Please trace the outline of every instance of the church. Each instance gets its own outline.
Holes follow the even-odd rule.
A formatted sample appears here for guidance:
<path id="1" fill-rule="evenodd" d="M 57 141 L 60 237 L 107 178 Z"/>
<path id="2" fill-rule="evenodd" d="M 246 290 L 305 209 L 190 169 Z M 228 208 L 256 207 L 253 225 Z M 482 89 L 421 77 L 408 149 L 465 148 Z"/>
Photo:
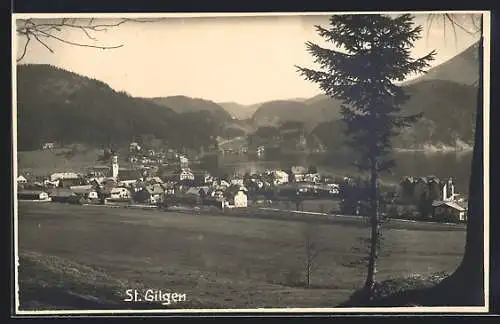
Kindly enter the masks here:
<path id="1" fill-rule="evenodd" d="M 433 219 L 442 221 L 459 222 L 465 222 L 467 219 L 467 206 L 463 199 L 458 198 L 459 194 L 455 193 L 455 188 L 452 177 L 450 177 L 447 182 L 444 183 L 442 187 L 442 195 L 441 200 L 437 200 L 432 203 L 433 211 L 432 215 Z"/>
<path id="2" fill-rule="evenodd" d="M 99 183 L 108 180 L 112 180 L 117 183 L 125 185 L 129 185 L 143 179 L 143 174 L 137 169 L 124 168 L 120 168 L 118 155 L 114 154 L 111 158 L 108 166 L 95 166 L 90 168 L 89 175 L 95 180 Z"/>

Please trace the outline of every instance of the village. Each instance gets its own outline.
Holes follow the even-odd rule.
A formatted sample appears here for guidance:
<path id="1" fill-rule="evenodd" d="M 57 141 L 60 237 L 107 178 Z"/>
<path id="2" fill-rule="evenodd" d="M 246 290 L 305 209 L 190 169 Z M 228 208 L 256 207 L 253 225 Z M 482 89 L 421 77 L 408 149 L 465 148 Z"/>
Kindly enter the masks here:
<path id="1" fill-rule="evenodd" d="M 336 177 L 320 174 L 315 167 L 293 166 L 287 170 L 275 169 L 253 174 L 236 174 L 217 177 L 193 163 L 185 155 L 172 150 L 157 152 L 151 149 L 143 149 L 136 141 L 129 144 L 126 167 L 121 167 L 118 155 L 109 150 L 105 151 L 104 160 L 108 163 L 100 165 L 89 166 L 84 173 L 63 171 L 51 174 L 45 177 L 33 177 L 28 174 L 20 174 L 17 179 L 19 201 L 66 203 L 88 205 L 103 205 L 117 207 L 163 208 L 167 210 L 177 208 L 197 210 L 207 207 L 217 208 L 223 210 L 229 208 L 269 207 L 304 212 L 316 212 L 358 216 L 367 214 L 368 206 L 365 196 L 366 191 L 362 180 L 349 177 Z M 399 218 L 453 222 L 465 222 L 467 218 L 467 203 L 461 194 L 455 192 L 453 178 L 443 182 L 435 177 L 415 177 L 409 176 L 403 178 L 398 186 L 384 188 L 381 209 L 382 214 L 394 218 Z M 43 144 L 43 150 L 55 149 L 52 143 Z"/>

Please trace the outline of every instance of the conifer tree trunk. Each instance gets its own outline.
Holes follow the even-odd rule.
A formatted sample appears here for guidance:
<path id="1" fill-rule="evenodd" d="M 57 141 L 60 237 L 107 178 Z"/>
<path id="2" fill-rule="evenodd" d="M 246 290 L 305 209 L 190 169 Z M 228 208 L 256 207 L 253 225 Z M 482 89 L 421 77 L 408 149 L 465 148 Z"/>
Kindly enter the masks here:
<path id="1" fill-rule="evenodd" d="M 377 184 L 378 180 L 378 173 L 375 158 L 370 163 L 370 180 L 371 184 L 370 189 L 370 201 L 371 205 L 370 211 L 371 227 L 370 250 L 367 275 L 364 289 L 371 294 L 373 290 L 375 282 L 375 278 L 377 267 L 378 252 L 380 233 L 379 208 L 378 193 L 378 188 Z"/>

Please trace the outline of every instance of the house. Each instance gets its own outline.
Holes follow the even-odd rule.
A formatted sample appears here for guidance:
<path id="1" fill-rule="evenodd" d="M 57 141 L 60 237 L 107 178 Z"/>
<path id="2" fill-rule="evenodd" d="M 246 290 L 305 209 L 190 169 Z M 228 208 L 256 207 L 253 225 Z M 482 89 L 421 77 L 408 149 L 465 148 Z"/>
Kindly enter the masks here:
<path id="1" fill-rule="evenodd" d="M 195 179 L 195 177 L 192 171 L 191 170 L 187 168 L 182 168 L 178 175 L 179 177 L 179 181 L 194 181 Z"/>
<path id="2" fill-rule="evenodd" d="M 165 192 L 163 188 L 160 184 L 155 184 L 147 186 L 146 185 L 146 189 L 150 194 L 152 198 L 152 203 L 158 203 L 162 201 L 164 197 Z"/>
<path id="3" fill-rule="evenodd" d="M 17 183 L 20 184 L 26 184 L 27 182 L 27 180 L 24 176 L 20 175 L 19 175 L 17 179 Z"/>
<path id="4" fill-rule="evenodd" d="M 95 188 L 95 186 L 91 184 L 92 185 L 73 186 L 69 188 L 69 189 L 77 195 L 84 199 L 89 200 L 98 200 L 99 196 L 98 192 Z"/>
<path id="5" fill-rule="evenodd" d="M 306 167 L 302 166 L 292 166 L 290 171 L 293 177 L 293 181 L 297 182 L 301 182 L 304 181 L 304 177 L 308 170 Z"/>
<path id="6" fill-rule="evenodd" d="M 200 171 L 202 172 L 193 172 L 195 177 L 195 179 L 194 179 L 197 184 L 205 185 L 206 184 L 211 184 L 213 181 L 214 180 L 210 173 L 205 171 Z"/>
<path id="7" fill-rule="evenodd" d="M 170 183 L 164 183 L 162 186 L 162 187 L 164 190 L 164 195 L 170 197 L 175 195 L 175 188 L 174 184 Z"/>
<path id="8" fill-rule="evenodd" d="M 140 152 L 141 150 L 141 146 L 136 142 L 131 142 L 129 145 L 129 152 Z"/>
<path id="9" fill-rule="evenodd" d="M 153 185 L 151 185 L 144 187 L 140 190 L 135 193 L 134 196 L 134 200 L 140 203 L 155 204 L 160 203 L 164 200 L 165 191 L 161 185 L 157 184 Z"/>
<path id="10" fill-rule="evenodd" d="M 134 187 L 138 182 L 138 180 L 123 180 L 118 182 L 120 186 L 127 187 Z"/>
<path id="11" fill-rule="evenodd" d="M 307 173 L 306 175 L 305 173 L 304 180 L 305 182 L 318 183 L 321 181 L 321 175 L 318 173 Z"/>
<path id="12" fill-rule="evenodd" d="M 159 184 L 159 185 L 163 184 L 163 180 L 160 177 L 156 176 L 154 177 L 152 177 L 149 179 L 148 180 L 150 184 Z"/>
<path id="13" fill-rule="evenodd" d="M 89 168 L 88 173 L 89 176 L 92 177 L 98 177 L 98 178 L 110 176 L 111 172 L 111 167 L 109 166 L 97 165 Z"/>
<path id="14" fill-rule="evenodd" d="M 247 190 L 244 186 L 234 185 L 230 187 L 224 192 L 224 195 L 229 203 L 229 207 L 239 208 L 243 208 L 248 207 L 248 203 Z"/>
<path id="15" fill-rule="evenodd" d="M 70 180 L 80 179 L 80 175 L 74 172 L 57 172 L 59 173 L 54 173 L 50 175 L 50 181 L 54 181 L 63 179 L 66 180 L 72 179 Z"/>
<path id="16" fill-rule="evenodd" d="M 122 184 L 129 186 L 127 185 L 135 184 L 137 181 L 142 179 L 143 175 L 139 170 L 135 169 L 120 168 L 118 171 L 117 180 L 118 178 L 119 183 L 124 183 Z"/>
<path id="17" fill-rule="evenodd" d="M 18 198 L 19 200 L 38 201 L 51 201 L 51 200 L 47 192 L 40 190 L 22 190 L 18 192 Z"/>
<path id="18" fill-rule="evenodd" d="M 76 186 L 81 185 L 85 182 L 84 181 L 82 178 L 77 178 L 75 179 L 60 179 L 59 178 L 57 187 L 62 188 L 68 188 L 72 186 Z"/>
<path id="19" fill-rule="evenodd" d="M 340 184 L 330 183 L 326 185 L 326 189 L 327 188 L 329 194 L 334 195 L 339 195 L 340 193 Z"/>
<path id="20" fill-rule="evenodd" d="M 132 197 L 131 191 L 129 189 L 122 187 L 115 187 L 110 190 L 109 195 L 109 201 L 130 201 Z"/>
<path id="21" fill-rule="evenodd" d="M 241 178 L 233 178 L 230 180 L 230 184 L 232 185 L 236 185 L 243 186 L 244 184 L 244 180 Z"/>
<path id="22" fill-rule="evenodd" d="M 213 188 L 210 188 L 207 194 L 207 196 L 211 199 L 215 201 L 222 201 L 224 198 L 224 194 L 225 190 L 211 187 Z"/>
<path id="23" fill-rule="evenodd" d="M 49 142 L 47 143 L 43 143 L 42 145 L 42 149 L 45 150 L 54 149 L 55 147 L 55 143 Z"/>
<path id="24" fill-rule="evenodd" d="M 213 182 L 212 185 L 214 187 L 218 189 L 224 190 L 231 186 L 231 184 L 225 180 L 221 179 L 221 180 Z"/>
<path id="25" fill-rule="evenodd" d="M 434 201 L 432 204 L 433 210 L 432 215 L 433 219 L 441 221 L 458 222 L 465 222 L 467 219 L 467 207 L 463 206 L 458 203 L 451 201 Z"/>
<path id="26" fill-rule="evenodd" d="M 77 202 L 79 197 L 71 190 L 68 188 L 54 188 L 50 190 L 49 196 L 53 202 L 68 203 L 72 203 Z"/>
<path id="27" fill-rule="evenodd" d="M 284 184 L 289 182 L 289 176 L 287 172 L 280 170 L 274 170 L 271 172 L 273 177 L 273 181 L 275 185 Z"/>

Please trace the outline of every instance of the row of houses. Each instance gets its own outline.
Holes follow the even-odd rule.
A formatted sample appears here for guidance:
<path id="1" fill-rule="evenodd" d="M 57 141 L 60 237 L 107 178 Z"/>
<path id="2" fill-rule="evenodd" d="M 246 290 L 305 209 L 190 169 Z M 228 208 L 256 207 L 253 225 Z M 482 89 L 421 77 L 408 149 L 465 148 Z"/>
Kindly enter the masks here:
<path id="1" fill-rule="evenodd" d="M 104 204 L 111 203 L 131 203 L 153 205 L 160 206 L 186 203 L 191 205 L 206 203 L 222 207 L 248 207 L 247 189 L 244 186 L 232 185 L 225 183 L 209 186 L 184 186 L 180 184 L 168 183 L 133 186 L 114 185 L 107 183 L 101 186 L 89 185 L 64 188 L 22 189 L 18 191 L 18 199 L 22 201 L 35 201 L 44 202 Z"/>

